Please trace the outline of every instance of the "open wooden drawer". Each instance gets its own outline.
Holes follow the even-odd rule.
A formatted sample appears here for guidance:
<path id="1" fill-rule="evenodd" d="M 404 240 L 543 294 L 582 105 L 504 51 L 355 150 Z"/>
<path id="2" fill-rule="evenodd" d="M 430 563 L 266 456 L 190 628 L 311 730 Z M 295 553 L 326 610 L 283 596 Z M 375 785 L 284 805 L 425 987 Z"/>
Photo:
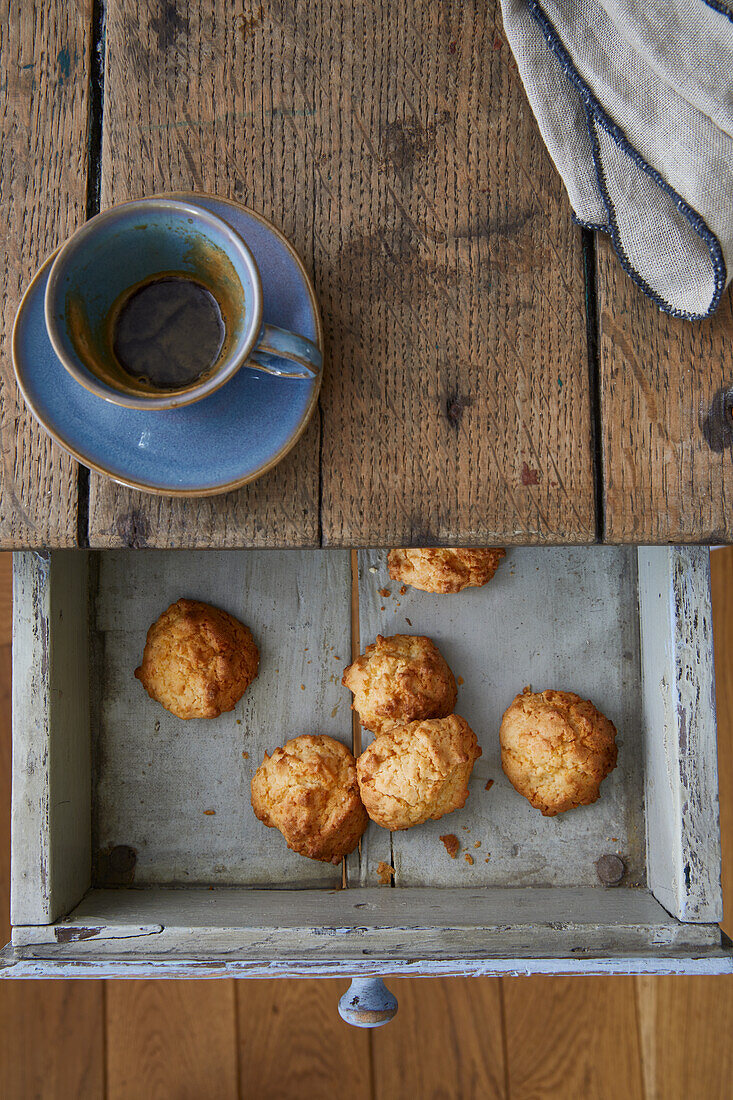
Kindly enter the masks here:
<path id="1" fill-rule="evenodd" d="M 15 559 L 12 874 L 12 942 L 0 956 L 3 977 L 370 975 L 394 973 L 709 973 L 731 971 L 731 944 L 721 934 L 720 854 L 708 551 L 701 548 L 608 548 L 512 549 L 489 586 L 450 597 L 433 597 L 389 582 L 384 551 L 366 551 L 352 556 L 348 551 L 112 552 L 21 553 Z M 306 860 L 287 850 L 280 835 L 257 822 L 249 805 L 249 781 L 264 752 L 301 732 L 323 732 L 352 741 L 350 696 L 339 680 L 350 655 L 376 636 L 401 631 L 431 635 L 462 682 L 457 709 L 476 730 L 483 748 L 465 809 L 439 821 L 393 836 L 373 824 L 343 869 Z M 519 689 L 569 688 L 592 699 L 619 729 L 619 763 L 595 804 L 546 820 L 515 792 L 501 772 L 498 738 L 500 715 Z M 212 721 L 180 722 L 149 699 L 134 676 L 149 623 L 181 594 L 221 605 L 250 625 L 261 650 L 261 675 L 234 711 Z M 606 854 L 620 855 L 627 871 L 618 887 L 601 885 L 595 863 Z M 455 833 L 462 851 L 451 860 L 439 835 Z M 379 885 L 380 861 L 396 869 L 392 887 Z"/>

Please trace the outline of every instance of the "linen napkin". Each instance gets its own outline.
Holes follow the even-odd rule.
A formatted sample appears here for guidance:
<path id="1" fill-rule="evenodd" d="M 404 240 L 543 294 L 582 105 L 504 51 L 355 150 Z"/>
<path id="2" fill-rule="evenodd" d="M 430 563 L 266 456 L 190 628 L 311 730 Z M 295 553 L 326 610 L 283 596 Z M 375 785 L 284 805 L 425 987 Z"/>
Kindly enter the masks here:
<path id="1" fill-rule="evenodd" d="M 627 274 L 665 311 L 687 319 L 699 319 L 714 312 L 733 271 L 733 8 L 721 0 L 502 0 L 505 30 L 544 140 L 564 182 L 577 219 L 583 226 L 608 232 Z"/>

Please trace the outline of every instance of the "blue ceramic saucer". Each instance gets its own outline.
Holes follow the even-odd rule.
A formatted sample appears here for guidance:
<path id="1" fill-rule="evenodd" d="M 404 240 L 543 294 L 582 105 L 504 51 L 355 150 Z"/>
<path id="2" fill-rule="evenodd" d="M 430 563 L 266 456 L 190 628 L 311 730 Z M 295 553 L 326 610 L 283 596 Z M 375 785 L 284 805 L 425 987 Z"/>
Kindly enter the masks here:
<path id="1" fill-rule="evenodd" d="M 53 255 L 38 272 L 21 302 L 13 334 L 13 359 L 16 377 L 25 401 L 40 424 L 62 447 L 83 464 L 131 488 L 171 496 L 204 496 L 230 491 L 262 475 L 283 458 L 301 435 L 316 405 L 321 378 L 294 380 L 243 369 L 213 394 L 189 406 L 153 412 L 130 409 L 108 403 L 86 390 L 69 375 L 53 350 L 45 325 L 44 297 Z M 315 293 L 298 255 L 283 235 L 261 216 L 237 204 L 211 196 L 177 193 L 173 196 L 203 206 L 230 224 L 245 239 L 261 271 L 264 321 L 303 335 L 323 350 L 322 327 Z"/>

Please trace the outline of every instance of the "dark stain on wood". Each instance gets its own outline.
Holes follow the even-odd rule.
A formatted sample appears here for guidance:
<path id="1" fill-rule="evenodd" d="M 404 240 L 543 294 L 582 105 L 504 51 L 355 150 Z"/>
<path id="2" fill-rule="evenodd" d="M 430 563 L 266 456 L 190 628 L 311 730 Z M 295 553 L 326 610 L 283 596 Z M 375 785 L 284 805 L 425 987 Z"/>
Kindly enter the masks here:
<path id="1" fill-rule="evenodd" d="M 721 453 L 733 444 L 733 388 L 727 387 L 721 387 L 715 394 L 706 412 L 701 415 L 700 424 L 703 436 L 709 447 L 716 453 Z"/>
<path id="2" fill-rule="evenodd" d="M 101 933 L 103 929 L 99 927 L 67 927 L 60 925 L 55 930 L 56 943 L 63 944 L 79 941 L 95 937 Z"/>
<path id="3" fill-rule="evenodd" d="M 539 481 L 539 472 L 535 469 L 530 468 L 528 464 L 525 461 L 522 466 L 521 477 L 521 484 L 524 486 L 538 485 Z"/>
<path id="4" fill-rule="evenodd" d="M 535 218 L 538 212 L 536 208 L 530 208 L 506 217 L 485 218 L 477 217 L 466 225 L 457 227 L 452 235 L 456 240 L 467 239 L 488 238 L 495 236 L 509 238 L 517 236 L 525 226 Z"/>
<path id="5" fill-rule="evenodd" d="M 136 849 L 128 845 L 117 845 L 100 850 L 95 854 L 93 872 L 93 884 L 98 887 L 127 886 L 132 885 L 134 880 L 137 857 Z"/>
<path id="6" fill-rule="evenodd" d="M 465 409 L 471 406 L 473 402 L 472 398 L 465 397 L 457 393 L 448 396 L 446 403 L 446 414 L 449 424 L 456 429 L 459 427 Z"/>
<path id="7" fill-rule="evenodd" d="M 415 161 L 423 157 L 427 148 L 426 135 L 424 129 L 416 119 L 409 120 L 395 120 L 387 125 L 383 145 L 383 155 L 385 160 L 398 169 L 403 170 L 411 167 Z"/>
<path id="8" fill-rule="evenodd" d="M 158 51 L 162 53 L 175 44 L 179 37 L 183 34 L 187 34 L 189 29 L 189 19 L 179 11 L 176 0 L 163 0 L 157 14 L 150 21 L 150 28 L 156 36 Z"/>
<path id="9" fill-rule="evenodd" d="M 146 547 L 149 530 L 149 525 L 145 516 L 134 510 L 119 517 L 115 523 L 116 532 L 121 540 L 128 548 L 137 549 Z"/>

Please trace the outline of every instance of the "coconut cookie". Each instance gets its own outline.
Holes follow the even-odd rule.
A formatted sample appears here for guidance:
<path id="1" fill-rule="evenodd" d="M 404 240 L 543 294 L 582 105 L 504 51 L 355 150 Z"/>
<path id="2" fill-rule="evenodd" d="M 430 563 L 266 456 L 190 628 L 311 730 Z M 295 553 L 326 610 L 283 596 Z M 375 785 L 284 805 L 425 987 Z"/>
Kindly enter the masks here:
<path id="1" fill-rule="evenodd" d="M 528 688 L 516 697 L 504 714 L 500 730 L 502 768 L 515 789 L 546 816 L 553 816 L 578 806 L 595 802 L 599 796 L 601 782 L 615 767 L 617 759 L 616 728 L 591 702 L 571 692 L 549 690 L 535 694 Z"/>
<path id="2" fill-rule="evenodd" d="M 286 840 L 288 848 L 311 859 L 338 864 L 344 856 L 354 850 L 368 823 L 368 817 L 359 795 L 354 756 L 342 743 L 324 735 L 302 735 L 275 749 L 271 756 L 266 755 L 253 777 L 251 785 L 251 800 L 254 813 L 266 826 L 277 828 Z"/>
<path id="3" fill-rule="evenodd" d="M 501 559 L 507 554 L 504 548 L 474 549 L 442 548 L 419 548 L 415 549 L 394 549 L 389 552 L 388 563 L 390 577 L 420 590 L 437 594 L 448 594 L 457 593 L 468 587 L 483 586 L 492 579 Z"/>
<path id="4" fill-rule="evenodd" d="M 258 673 L 259 653 L 249 629 L 227 612 L 202 602 L 179 598 L 149 627 L 141 665 L 135 671 L 135 675 L 141 682 L 150 696 L 180 719 L 213 718 L 233 708 Z"/>
<path id="5" fill-rule="evenodd" d="M 437 648 L 429 637 L 398 634 L 390 637 L 379 636 L 345 671 L 341 682 L 354 694 L 352 708 L 357 712 L 362 725 L 379 736 L 395 727 L 421 718 L 440 718 L 451 714 L 455 706 L 457 695 L 456 683 L 452 672 Z"/>
<path id="6" fill-rule="evenodd" d="M 481 754 L 476 736 L 464 719 L 455 714 L 444 718 L 418 721 L 396 728 L 376 739 L 357 760 L 357 772 L 362 800 L 370 817 L 378 824 L 390 830 L 403 830 L 431 819 L 435 820 L 463 806 L 468 796 L 468 782 L 475 762 Z"/>

